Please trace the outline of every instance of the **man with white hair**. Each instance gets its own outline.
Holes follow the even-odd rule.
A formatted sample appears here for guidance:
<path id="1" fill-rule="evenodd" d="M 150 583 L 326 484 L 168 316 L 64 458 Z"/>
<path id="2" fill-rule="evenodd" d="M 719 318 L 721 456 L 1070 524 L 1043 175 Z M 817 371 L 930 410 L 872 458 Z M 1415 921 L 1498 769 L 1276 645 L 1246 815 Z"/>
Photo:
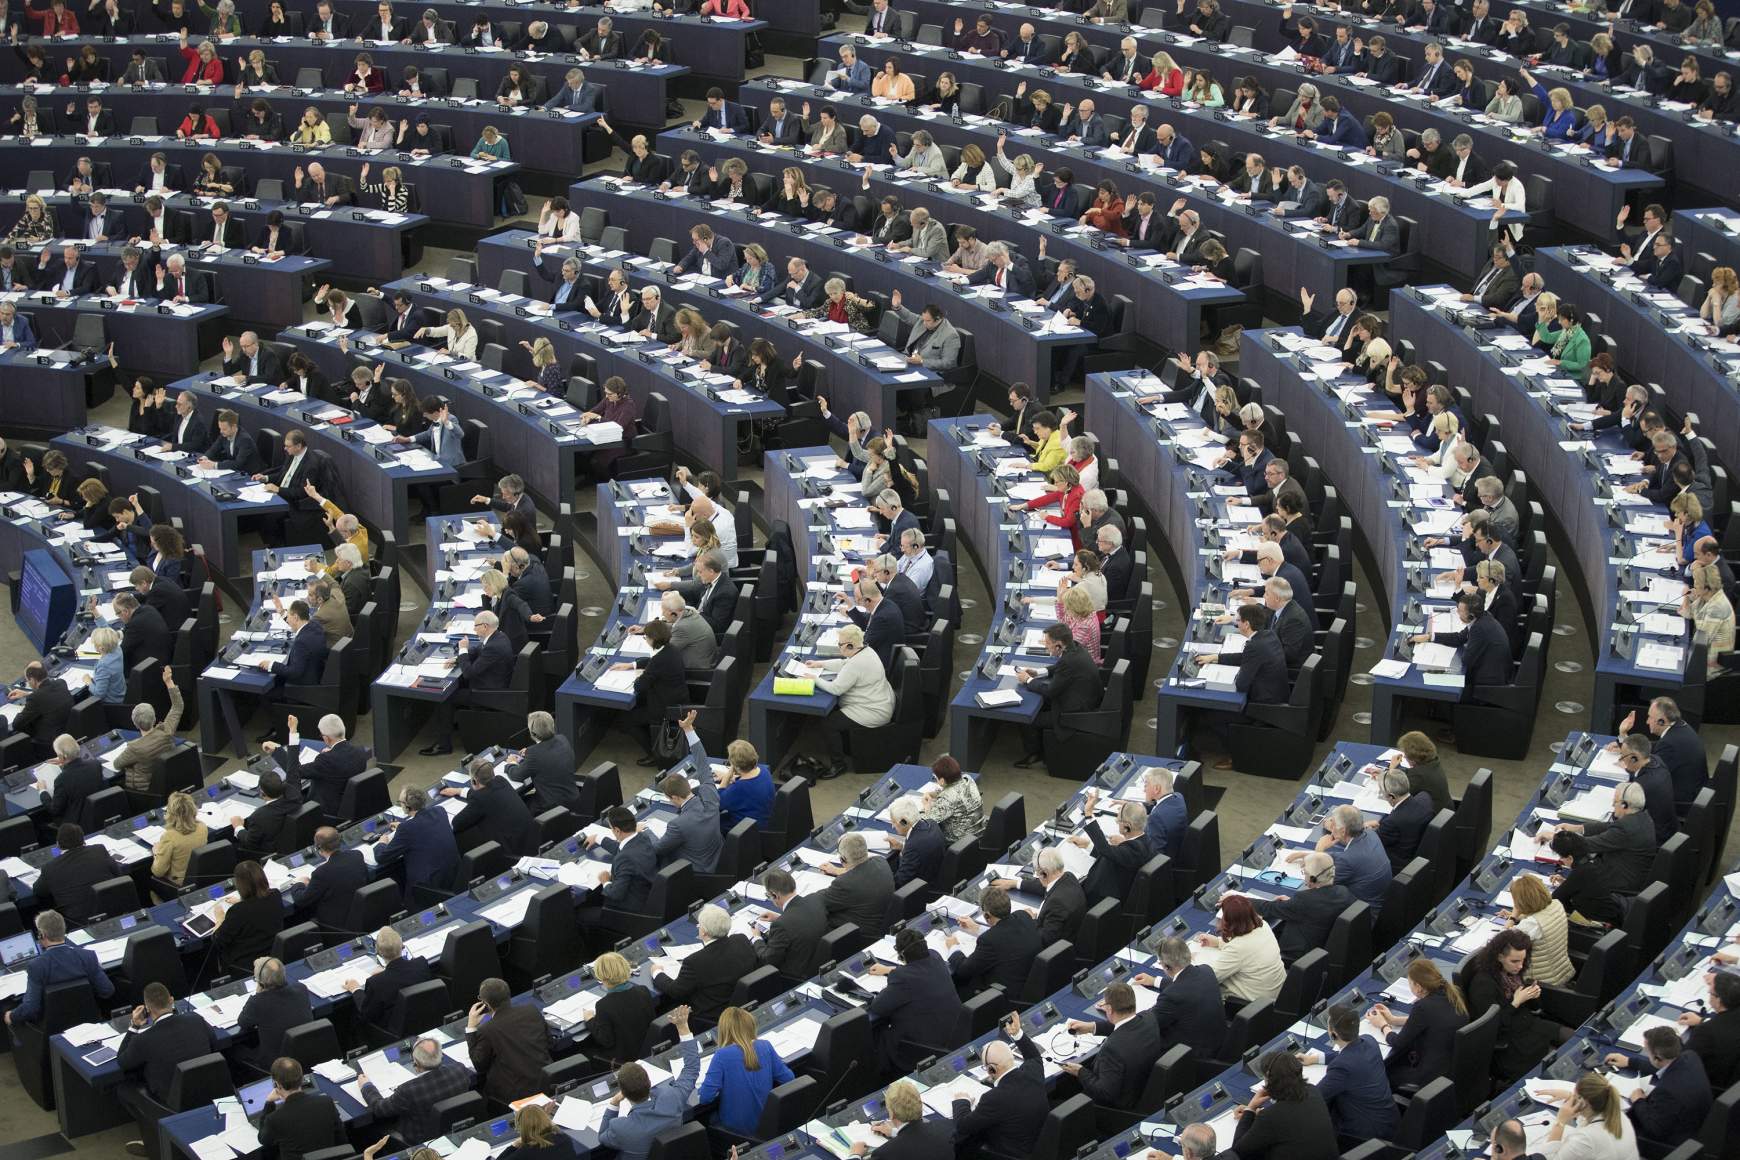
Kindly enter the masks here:
<path id="1" fill-rule="evenodd" d="M 1375 831 L 1387 855 L 1393 872 L 1400 872 L 1414 857 L 1435 812 L 1430 794 L 1426 791 L 1412 792 L 1407 771 L 1397 768 L 1388 768 L 1379 777 L 1381 795 L 1391 807 L 1391 812 L 1381 818 L 1366 821 L 1367 828 Z"/>
<path id="2" fill-rule="evenodd" d="M 1105 580 L 1107 601 L 1112 603 L 1131 598 L 1138 594 L 1131 589 L 1142 582 L 1135 576 L 1133 558 L 1124 548 L 1124 538 L 1120 527 L 1110 523 L 1103 523 L 1094 531 L 1094 544 L 1101 557 L 1101 573 Z M 1100 502 L 1104 503 L 1103 492 Z"/>
<path id="3" fill-rule="evenodd" d="M 900 544 L 903 533 L 909 528 L 920 529 L 917 517 L 905 509 L 903 501 L 898 492 L 891 488 L 885 488 L 875 496 L 870 505 L 874 514 L 889 524 L 888 533 L 878 533 L 875 538 L 879 544 Z"/>
<path id="4" fill-rule="evenodd" d="M 1324 819 L 1322 825 L 1325 832 L 1316 843 L 1317 851 L 1327 853 L 1334 863 L 1336 880 L 1344 884 L 1357 900 L 1366 902 L 1375 918 L 1380 912 L 1392 878 L 1391 868 L 1381 842 L 1366 826 L 1362 812 L 1350 803 L 1335 807 Z M 1286 855 L 1287 861 L 1302 863 L 1309 853 L 1305 851 L 1295 851 Z"/>
<path id="5" fill-rule="evenodd" d="M 1291 583 L 1283 577 L 1275 576 L 1264 587 L 1263 602 L 1272 614 L 1271 627 L 1279 638 L 1289 672 L 1294 674 L 1314 650 L 1315 641 L 1310 619 L 1295 597 L 1295 592 Z"/>
<path id="6" fill-rule="evenodd" d="M 962 1096 L 952 1102 L 956 1155 L 967 1155 L 980 1151 L 1001 1156 L 1029 1156 L 1038 1142 L 1049 1108 L 1040 1050 L 1024 1032 L 1019 1011 L 1011 1011 L 1002 1019 L 999 1036 L 984 1047 L 983 1062 L 989 1077 L 989 1087 L 974 1104 Z"/>
<path id="7" fill-rule="evenodd" d="M 1153 1008 L 1151 1015 L 1166 1043 L 1182 1043 L 1209 1056 L 1217 1050 L 1225 1037 L 1227 1023 L 1216 977 L 1212 966 L 1193 963 L 1191 944 L 1176 933 L 1162 939 L 1156 952 L 1163 980 L 1158 980 L 1145 972 L 1135 975 L 1131 982 L 1146 986 L 1162 985 L 1160 998 Z"/>
<path id="8" fill-rule="evenodd" d="M 873 77 L 869 65 L 859 60 L 855 47 L 850 44 L 843 44 L 839 50 L 838 68 L 826 72 L 826 83 L 829 88 L 860 94 L 870 93 Z"/>
<path id="9" fill-rule="evenodd" d="M 923 817 L 923 800 L 916 795 L 909 794 L 897 799 L 890 807 L 890 819 L 896 835 L 888 841 L 895 853 L 889 858 L 895 865 L 894 885 L 897 889 L 916 878 L 935 883 L 948 845 L 939 825 L 933 820 Z"/>
<path id="10" fill-rule="evenodd" d="M 886 598 L 874 576 L 864 575 L 856 581 L 851 594 L 839 593 L 836 598 L 837 611 L 845 613 L 864 633 L 864 645 L 878 656 L 885 671 L 893 671 L 894 649 L 904 643 L 906 636 L 906 621 L 897 606 Z"/>
<path id="11" fill-rule="evenodd" d="M 844 865 L 843 869 L 831 866 L 823 868 L 835 878 L 822 896 L 831 926 L 850 922 L 857 925 L 862 936 L 873 940 L 881 937 L 885 928 L 887 909 L 895 891 L 893 871 L 886 858 L 870 858 L 864 837 L 857 833 L 847 833 L 839 841 L 837 851 Z"/>
<path id="12" fill-rule="evenodd" d="M 352 778 L 362 773 L 369 765 L 369 754 L 366 749 L 349 741 L 347 728 L 342 718 L 335 714 L 325 714 L 319 719 L 317 727 L 324 749 L 316 753 L 312 762 L 302 762 L 298 717 L 287 717 L 288 743 L 282 746 L 270 741 L 261 744 L 262 751 L 272 756 L 282 773 L 287 787 L 298 787 L 300 778 L 309 782 L 312 795 L 328 817 L 339 818 L 345 788 Z M 300 799 L 300 790 L 292 790 L 291 800 Z"/>
<path id="13" fill-rule="evenodd" d="M 1653 822 L 1648 813 L 1645 787 L 1637 782 L 1627 782 L 1618 789 L 1611 822 L 1557 823 L 1542 832 L 1551 834 L 1554 853 L 1573 858 L 1571 872 L 1553 893 L 1569 913 L 1577 913 L 1591 921 L 1617 924 L 1623 918 L 1613 896 L 1635 894 L 1646 885 L 1659 847 Z"/>
<path id="14" fill-rule="evenodd" d="M 170 702 L 169 712 L 160 721 L 155 707 L 148 701 L 142 700 L 132 708 L 131 721 L 139 736 L 122 747 L 113 760 L 114 767 L 122 776 L 127 790 L 149 794 L 155 788 L 153 784 L 162 766 L 163 759 L 175 746 L 175 737 L 184 708 L 182 697 L 174 681 L 172 668 L 165 666 L 161 672 Z"/>
<path id="15" fill-rule="evenodd" d="M 883 602 L 899 610 L 906 636 L 916 636 L 924 631 L 926 624 L 926 614 L 923 595 L 911 579 L 900 571 L 900 561 L 893 555 L 885 554 L 874 557 L 870 565 L 871 575 L 882 590 Z M 919 533 L 908 531 L 908 537 Z"/>
<path id="16" fill-rule="evenodd" d="M 33 1024 L 42 1016 L 44 996 L 49 987 L 68 982 L 88 981 L 97 1000 L 107 999 L 114 994 L 114 985 L 103 970 L 96 954 L 87 948 L 73 946 L 66 941 L 67 925 L 65 918 L 52 908 L 37 912 L 34 927 L 40 950 L 27 961 L 25 994 L 17 1007 L 5 1013 L 4 1020 L 8 1028 L 16 1024 Z"/>
<path id="17" fill-rule="evenodd" d="M 470 1091 L 475 1080 L 467 1067 L 444 1056 L 439 1041 L 432 1038 L 420 1038 L 411 1051 L 411 1077 L 399 1085 L 390 1096 L 383 1097 L 373 1080 L 367 1074 L 362 1075 L 361 1092 L 371 1114 L 378 1119 L 392 1119 L 395 1134 L 406 1140 L 427 1140 L 442 1135 L 444 1124 L 435 1107 L 443 1101 Z"/>
<path id="18" fill-rule="evenodd" d="M 916 527 L 908 527 L 903 529 L 897 542 L 899 556 L 896 567 L 899 574 L 908 578 L 916 590 L 921 594 L 927 589 L 934 572 L 934 559 L 926 548 L 926 539 L 923 531 Z"/>
<path id="19" fill-rule="evenodd" d="M 1073 941 L 1088 906 L 1084 889 L 1075 875 L 1066 869 L 1061 855 L 1055 847 L 1048 846 L 1041 849 L 1034 857 L 1034 875 L 1021 877 L 1020 881 L 1004 878 L 995 879 L 992 884 L 1007 889 L 1019 889 L 1021 893 L 1043 896 L 1038 919 L 1042 944 L 1047 946 L 1060 939 Z"/>
<path id="20" fill-rule="evenodd" d="M 533 789 L 528 803 L 535 814 L 559 806 L 569 806 L 579 798 L 575 756 L 569 739 L 557 731 L 553 715 L 546 711 L 536 710 L 527 715 L 527 729 L 531 744 L 519 753 L 508 756 L 507 763 L 520 766 L 516 774 L 521 780 L 529 782 Z"/>
<path id="21" fill-rule="evenodd" d="M 347 542 L 339 544 L 334 553 L 334 563 L 328 569 L 328 579 L 335 581 L 348 609 L 361 610 L 371 598 L 372 582 L 361 552 L 354 543 Z M 342 535 L 342 519 L 334 531 Z M 347 514 L 343 519 L 355 520 L 355 517 Z"/>
<path id="22" fill-rule="evenodd" d="M 505 634 L 498 631 L 499 623 L 495 613 L 483 610 L 473 618 L 477 637 L 475 644 L 468 636 L 459 640 L 456 674 L 460 684 L 449 697 L 438 703 L 438 740 L 420 751 L 425 757 L 452 753 L 453 720 L 455 708 L 470 704 L 469 692 L 503 690 L 510 686 L 516 662 L 515 653 Z"/>
<path id="23" fill-rule="evenodd" d="M 676 977 L 672 978 L 655 969 L 651 979 L 654 990 L 674 1004 L 688 1004 L 696 1018 L 714 1023 L 729 1004 L 737 981 L 759 965 L 756 950 L 745 935 L 731 932 L 731 915 L 717 904 L 707 904 L 699 910 L 696 920 L 702 947 L 684 960 Z"/>
<path id="24" fill-rule="evenodd" d="M 60 770 L 50 793 L 40 777 L 36 783 L 49 823 L 58 823 L 75 820 L 85 801 L 103 789 L 105 780 L 103 766 L 96 758 L 85 755 L 79 741 L 70 734 L 63 733 L 56 737 L 52 746 L 54 755 L 48 764 L 59 766 Z"/>
<path id="25" fill-rule="evenodd" d="M 1290 896 L 1267 900 L 1253 900 L 1259 915 L 1276 928 L 1276 936 L 1283 961 L 1289 965 L 1312 948 L 1324 946 L 1334 922 L 1347 907 L 1357 901 L 1347 887 L 1336 882 L 1335 861 L 1326 853 L 1314 850 L 1305 855 L 1299 867 L 1304 887 Z"/>
<path id="26" fill-rule="evenodd" d="M 209 290 L 203 277 L 190 276 L 186 269 L 184 254 L 178 251 L 169 255 L 158 271 L 155 281 L 155 297 L 178 303 L 202 304 L 209 301 Z"/>
<path id="27" fill-rule="evenodd" d="M 718 642 L 711 627 L 685 599 L 681 593 L 673 589 L 662 593 L 660 599 L 660 615 L 671 627 L 670 646 L 680 651 L 687 669 L 710 669 L 716 664 L 718 650 Z M 630 632 L 638 635 L 644 633 L 644 626 L 632 626 Z"/>
<path id="28" fill-rule="evenodd" d="M 413 986 L 430 980 L 433 976 L 427 961 L 421 958 L 404 956 L 403 936 L 391 926 L 383 926 L 373 935 L 374 953 L 382 965 L 364 981 L 347 980 L 344 988 L 354 996 L 358 1016 L 364 1023 L 381 1024 L 390 1012 L 400 993 Z"/>
<path id="29" fill-rule="evenodd" d="M 1304 594 L 1308 598 L 1312 590 L 1309 583 L 1298 567 L 1285 559 L 1285 552 L 1279 543 L 1265 539 L 1255 550 L 1255 561 L 1265 582 L 1245 588 L 1235 589 L 1230 595 L 1235 599 L 1261 598 L 1266 595 L 1267 583 L 1270 579 L 1279 578 L 1287 581 L 1294 597 Z M 1314 630 L 1318 623 L 1315 607 L 1302 607 Z"/>

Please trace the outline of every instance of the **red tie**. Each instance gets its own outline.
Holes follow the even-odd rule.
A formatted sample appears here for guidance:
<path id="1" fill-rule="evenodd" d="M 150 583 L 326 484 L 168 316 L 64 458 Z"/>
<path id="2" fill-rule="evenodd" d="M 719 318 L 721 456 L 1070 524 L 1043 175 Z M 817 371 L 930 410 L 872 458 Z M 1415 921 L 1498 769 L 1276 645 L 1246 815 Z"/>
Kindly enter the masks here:
<path id="1" fill-rule="evenodd" d="M 1006 267 L 1001 267 L 997 269 L 995 277 L 995 283 L 998 288 L 1004 287 L 1004 278 L 1006 271 Z"/>
<path id="2" fill-rule="evenodd" d="M 177 296 L 185 297 L 185 285 L 184 278 L 177 277 Z"/>

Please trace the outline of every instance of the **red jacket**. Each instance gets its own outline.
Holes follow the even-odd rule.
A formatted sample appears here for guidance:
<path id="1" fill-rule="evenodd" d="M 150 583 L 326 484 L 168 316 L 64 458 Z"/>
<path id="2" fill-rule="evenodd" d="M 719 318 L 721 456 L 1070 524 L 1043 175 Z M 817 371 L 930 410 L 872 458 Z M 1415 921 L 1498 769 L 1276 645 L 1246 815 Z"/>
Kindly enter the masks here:
<path id="1" fill-rule="evenodd" d="M 219 127 L 210 114 L 203 114 L 200 122 L 196 124 L 191 114 L 183 118 L 177 130 L 177 135 L 182 138 L 205 137 L 216 140 L 222 136 Z"/>
<path id="2" fill-rule="evenodd" d="M 701 9 L 702 15 L 720 16 L 735 19 L 750 19 L 752 15 L 746 0 L 706 0 Z"/>
<path id="3" fill-rule="evenodd" d="M 1167 96 L 1180 96 L 1183 91 L 1184 79 L 1182 69 L 1175 68 L 1163 77 L 1155 70 L 1151 69 L 1147 76 L 1141 81 L 1140 88 L 1144 91 L 1152 91 L 1157 89 Z"/>
<path id="4" fill-rule="evenodd" d="M 181 84 L 205 83 L 215 85 L 222 84 L 224 79 L 224 66 L 221 59 L 214 55 L 209 63 L 203 63 L 197 50 L 192 47 L 180 48 L 181 55 L 187 63 L 187 67 L 181 80 Z"/>

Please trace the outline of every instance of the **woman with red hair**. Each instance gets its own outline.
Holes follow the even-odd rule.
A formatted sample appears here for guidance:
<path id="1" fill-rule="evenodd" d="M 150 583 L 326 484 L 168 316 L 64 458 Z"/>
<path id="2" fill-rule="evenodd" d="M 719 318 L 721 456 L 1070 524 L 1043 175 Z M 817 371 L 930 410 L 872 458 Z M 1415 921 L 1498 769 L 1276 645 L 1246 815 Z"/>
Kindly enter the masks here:
<path id="1" fill-rule="evenodd" d="M 1215 973 L 1224 998 L 1242 1003 L 1276 998 L 1287 975 L 1272 928 L 1261 919 L 1249 898 L 1233 893 L 1221 899 L 1217 924 L 1219 935 L 1205 933 L 1198 936 L 1198 943 L 1215 951 L 1204 960 Z"/>

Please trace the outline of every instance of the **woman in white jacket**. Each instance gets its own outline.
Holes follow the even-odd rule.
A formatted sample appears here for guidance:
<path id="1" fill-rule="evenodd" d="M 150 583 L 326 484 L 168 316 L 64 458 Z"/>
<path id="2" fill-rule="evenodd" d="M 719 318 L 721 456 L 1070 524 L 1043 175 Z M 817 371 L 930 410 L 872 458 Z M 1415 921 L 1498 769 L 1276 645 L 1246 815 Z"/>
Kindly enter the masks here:
<path id="1" fill-rule="evenodd" d="M 419 328 L 415 337 L 430 337 L 447 339 L 443 349 L 454 358 L 473 361 L 477 356 L 478 336 L 476 329 L 470 325 L 465 313 L 458 309 L 450 309 L 446 315 L 446 325 Z"/>
<path id="2" fill-rule="evenodd" d="M 830 777 L 846 771 L 845 744 L 849 730 L 854 727 L 875 728 L 886 725 L 893 719 L 895 695 L 880 658 L 874 651 L 864 648 L 863 630 L 854 624 L 838 629 L 840 659 L 822 662 L 834 675 L 818 677 L 816 689 L 835 695 L 839 701 L 823 722 L 830 756 Z"/>
<path id="3" fill-rule="evenodd" d="M 1623 1109 L 1620 1096 L 1607 1079 L 1594 1072 L 1587 1072 L 1577 1082 L 1569 1099 L 1565 1101 L 1539 1150 L 1547 1160 L 1638 1160 L 1639 1152 L 1633 1125 Z"/>
<path id="4" fill-rule="evenodd" d="M 1245 1003 L 1277 997 L 1286 977 L 1286 972 L 1272 928 L 1259 916 L 1250 900 L 1242 895 L 1231 895 L 1221 900 L 1218 921 L 1219 935 L 1201 934 L 1197 942 L 1215 950 L 1204 959 L 1216 975 L 1223 997 Z"/>

